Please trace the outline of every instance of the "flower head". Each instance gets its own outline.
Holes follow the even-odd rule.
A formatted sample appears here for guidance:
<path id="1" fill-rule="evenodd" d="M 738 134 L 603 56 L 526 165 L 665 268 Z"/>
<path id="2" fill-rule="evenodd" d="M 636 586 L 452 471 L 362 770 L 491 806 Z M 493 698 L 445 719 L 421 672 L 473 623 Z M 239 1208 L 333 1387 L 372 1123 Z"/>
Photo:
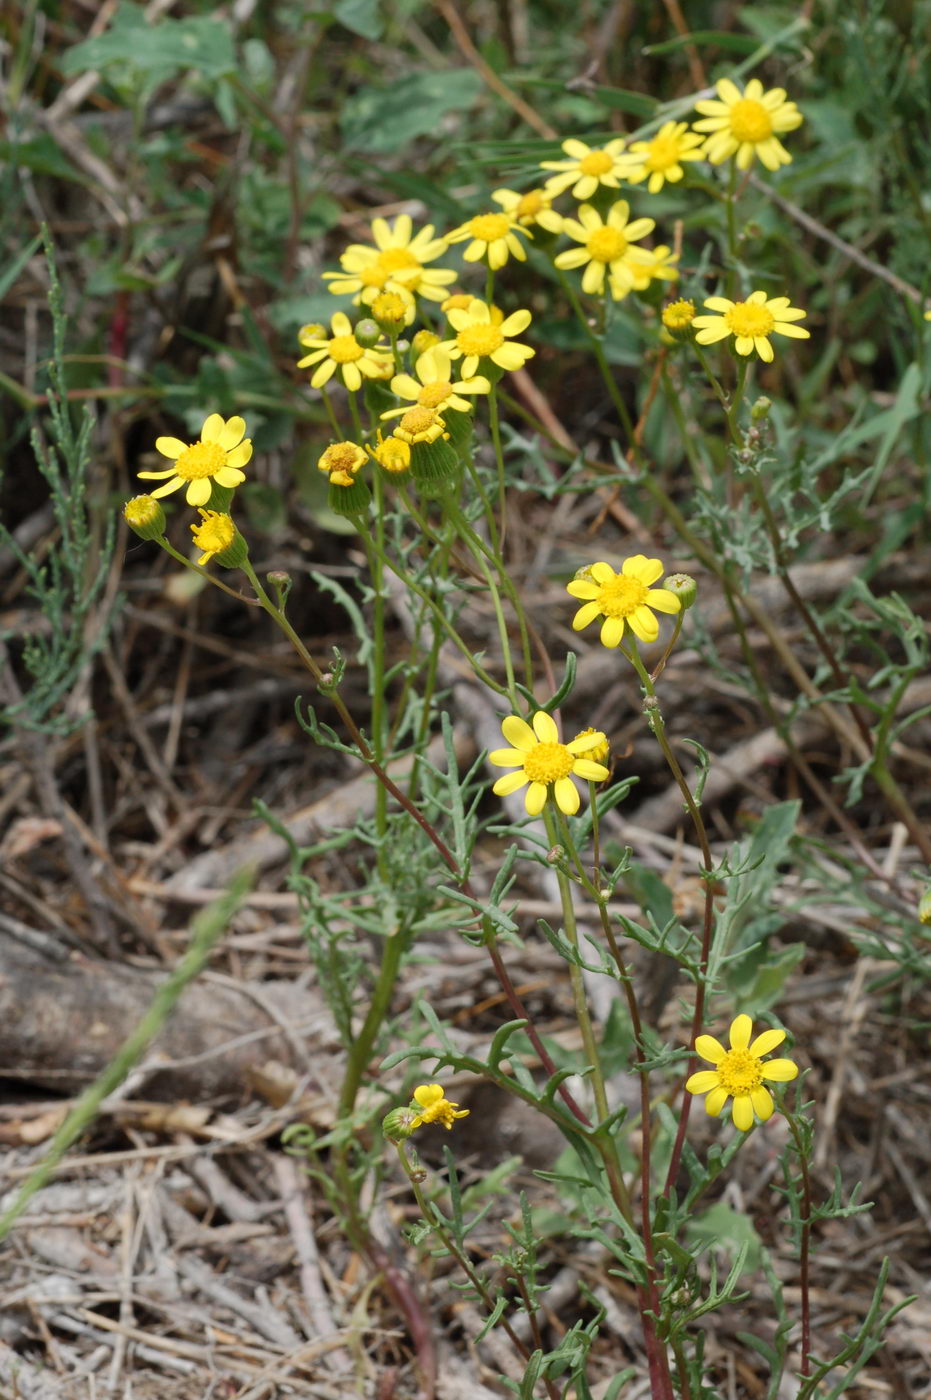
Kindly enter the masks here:
<path id="1" fill-rule="evenodd" d="M 623 160 L 625 179 L 634 185 L 648 178 L 648 190 L 651 194 L 659 192 L 666 181 L 673 183 L 680 181 L 684 175 L 683 163 L 703 159 L 703 136 L 689 130 L 685 122 L 667 121 L 651 139 L 632 143 Z"/>
<path id="2" fill-rule="evenodd" d="M 606 736 L 600 731 L 596 731 L 593 727 L 588 727 L 575 736 L 576 739 L 584 739 L 594 735 L 598 741 L 596 746 L 587 752 L 586 756 L 595 762 L 602 764 L 606 762 L 610 756 L 610 745 Z"/>
<path id="3" fill-rule="evenodd" d="M 666 329 L 674 334 L 686 332 L 693 323 L 695 316 L 695 305 L 691 300 L 680 299 L 665 306 L 661 315 L 662 324 Z"/>
<path id="4" fill-rule="evenodd" d="M 545 181 L 545 191 L 553 198 L 570 187 L 573 197 L 579 200 L 589 200 L 599 187 L 619 188 L 620 178 L 624 173 L 624 165 L 620 158 L 625 147 L 625 141 L 620 138 L 611 140 L 602 147 L 590 147 L 579 139 L 571 138 L 561 143 L 568 160 L 541 162 L 541 168 L 558 172 Z"/>
<path id="5" fill-rule="evenodd" d="M 385 348 L 366 348 L 356 339 L 350 321 L 344 313 L 336 312 L 331 319 L 332 337 L 306 337 L 302 331 L 299 337 L 302 344 L 313 352 L 297 362 L 297 368 L 302 369 L 313 365 L 317 366 L 310 380 L 312 387 L 319 388 L 326 384 L 338 370 L 347 389 L 355 391 L 361 387 L 364 378 L 378 378 L 384 375 Z"/>
<path id="6" fill-rule="evenodd" d="M 730 1049 L 726 1051 L 716 1038 L 706 1034 L 696 1037 L 695 1046 L 696 1053 L 716 1067 L 712 1070 L 698 1071 L 690 1076 L 685 1087 L 690 1093 L 708 1093 L 705 1106 L 709 1115 L 719 1116 L 729 1096 L 733 1098 L 732 1120 L 738 1129 L 747 1131 L 753 1126 L 754 1113 L 764 1122 L 771 1118 L 774 1108 L 772 1096 L 762 1081 L 788 1082 L 798 1077 L 798 1067 L 789 1059 L 777 1059 L 764 1062 L 763 1057 L 782 1044 L 786 1036 L 785 1030 L 773 1029 L 764 1031 L 751 1042 L 752 1024 L 750 1016 L 741 1013 L 730 1025 Z"/>
<path id="7" fill-rule="evenodd" d="M 705 300 L 704 305 L 719 314 L 696 316 L 691 324 L 697 330 L 696 341 L 701 344 L 712 344 L 732 334 L 735 338 L 734 348 L 738 354 L 746 356 L 755 351 L 766 362 L 773 361 L 774 353 L 768 337 L 776 333 L 795 338 L 809 338 L 809 331 L 793 323 L 805 317 L 806 311 L 790 306 L 788 297 L 768 299 L 764 290 L 751 292 L 745 301 L 734 302 L 724 297 L 713 297 Z"/>
<path id="8" fill-rule="evenodd" d="M 558 253 L 554 261 L 557 268 L 567 269 L 585 265 L 581 287 L 587 294 L 597 294 L 603 290 L 606 273 L 610 274 L 612 281 L 631 290 L 636 280 L 631 264 L 650 264 L 651 256 L 649 251 L 632 247 L 633 243 L 649 234 L 655 226 L 654 220 L 646 218 L 628 221 L 629 207 L 627 201 L 618 201 L 611 207 L 605 221 L 592 205 L 580 205 L 578 220 L 568 218 L 564 220 L 564 233 L 583 246 Z"/>
<path id="9" fill-rule="evenodd" d="M 355 476 L 367 460 L 367 453 L 362 447 L 350 441 L 344 441 L 330 444 L 321 455 L 317 464 L 320 471 L 328 474 L 330 482 L 338 486 L 351 486 Z"/>
<path id="10" fill-rule="evenodd" d="M 196 562 L 199 566 L 203 566 L 216 556 L 233 557 L 229 553 L 241 537 L 228 513 L 211 510 L 198 509 L 203 522 L 190 525 L 195 546 L 203 552 Z M 240 551 L 232 551 L 241 554 L 240 563 L 245 557 L 245 548 Z M 227 563 L 227 559 L 221 558 L 220 563 Z"/>
<path id="11" fill-rule="evenodd" d="M 450 355 L 445 348 L 436 345 L 418 357 L 415 366 L 416 379 L 408 374 L 397 374 L 391 381 L 392 392 L 399 397 L 441 413 L 448 408 L 467 413 L 474 406 L 463 396 L 490 393 L 490 383 L 483 375 L 453 382 Z M 384 420 L 407 412 L 406 407 L 387 411 L 381 415 Z"/>
<path id="12" fill-rule="evenodd" d="M 572 619 L 573 630 L 581 630 L 598 617 L 604 617 L 600 637 L 603 646 L 617 648 L 628 629 L 641 641 L 648 643 L 656 641 L 659 629 L 658 622 L 651 609 L 674 615 L 680 611 L 680 601 L 667 589 L 650 587 L 664 572 L 662 562 L 639 554 L 626 559 L 618 574 L 605 562 L 595 562 L 566 586 L 570 595 L 585 602 Z"/>
<path id="13" fill-rule="evenodd" d="M 447 436 L 445 421 L 436 410 L 422 405 L 416 405 L 406 411 L 393 431 L 395 436 L 407 444 L 432 443 L 438 439 Z"/>
<path id="14" fill-rule="evenodd" d="M 471 240 L 463 253 L 464 259 L 469 262 L 486 260 L 491 270 L 497 270 L 506 264 L 510 255 L 521 261 L 526 260 L 526 251 L 517 233 L 532 239 L 532 234 L 508 214 L 498 211 L 478 214 L 447 235 L 448 243 L 458 243 L 467 239 Z"/>
<path id="15" fill-rule="evenodd" d="M 699 100 L 695 106 L 705 119 L 694 123 L 694 131 L 711 133 L 706 140 L 703 153 L 712 164 L 718 164 L 735 155 L 738 169 L 747 170 L 757 156 L 768 170 L 774 171 L 791 162 L 791 157 L 776 136 L 800 127 L 803 117 L 795 103 L 786 100 L 786 91 L 780 87 L 765 92 L 758 78 L 750 79 L 743 93 L 731 79 L 724 78 L 715 84 L 719 100 Z"/>
<path id="16" fill-rule="evenodd" d="M 499 321 L 495 317 L 494 308 L 475 298 L 471 298 L 468 308 L 451 307 L 447 312 L 447 317 L 456 333 L 455 339 L 442 342 L 439 348 L 448 352 L 452 361 L 463 357 L 462 372 L 466 380 L 473 377 L 481 359 L 489 359 L 502 369 L 512 371 L 520 368 L 535 352 L 533 348 L 507 338 L 525 330 L 532 320 L 530 311 L 522 309 Z"/>
<path id="17" fill-rule="evenodd" d="M 395 291 L 400 287 L 427 299 L 441 301 L 445 295 L 445 288 L 456 279 L 454 270 L 428 268 L 424 265 L 444 254 L 447 245 L 445 238 L 434 238 L 434 227 L 428 224 L 414 236 L 411 218 L 402 213 L 392 225 L 382 218 L 374 218 L 371 227 L 375 247 L 363 244 L 351 244 L 340 257 L 343 272 L 323 272 L 334 294 L 353 294 L 356 302 L 369 303 L 383 290 Z"/>
<path id="18" fill-rule="evenodd" d="M 168 470 L 139 472 L 140 478 L 151 479 L 170 478 L 150 494 L 154 497 L 162 497 L 184 486 L 186 503 L 195 507 L 205 505 L 210 498 L 213 481 L 222 487 L 233 488 L 246 479 L 240 468 L 252 458 L 252 441 L 244 438 L 246 424 L 240 416 L 225 421 L 219 414 L 210 414 L 204 422 L 199 441 L 189 445 L 176 438 L 163 436 L 156 439 L 156 449 L 164 456 L 175 460 Z"/>
<path id="19" fill-rule="evenodd" d="M 447 1100 L 442 1086 L 438 1084 L 418 1085 L 413 1092 L 413 1099 L 421 1110 L 410 1123 L 410 1131 L 415 1130 L 424 1124 L 441 1123 L 444 1128 L 450 1131 L 455 1120 L 468 1116 L 470 1110 L 458 1110 L 458 1103 Z"/>
<path id="20" fill-rule="evenodd" d="M 675 281 L 679 275 L 676 267 L 677 255 L 666 245 L 659 245 L 655 248 L 647 250 L 633 249 L 630 256 L 622 260 L 622 272 L 620 277 L 613 273 L 608 281 L 613 300 L 623 300 L 632 291 L 643 292 L 655 281 Z M 640 260 L 641 251 L 644 255 L 644 260 Z M 635 262 L 633 254 L 638 255 Z"/>
<path id="21" fill-rule="evenodd" d="M 144 494 L 133 497 L 124 504 L 123 511 L 124 518 L 131 529 L 141 538 L 147 540 L 159 539 L 164 535 L 166 520 L 164 511 L 160 503 L 152 495 Z"/>
<path id="22" fill-rule="evenodd" d="M 529 784 L 525 797 L 525 807 L 530 816 L 539 816 L 552 787 L 554 799 L 562 812 L 572 816 L 580 807 L 580 795 L 571 778 L 573 774 L 585 780 L 601 782 L 611 776 L 608 769 L 589 756 L 605 742 L 604 733 L 588 729 L 567 744 L 560 743 L 557 725 L 550 714 L 539 710 L 532 716 L 532 726 L 516 715 L 508 716 L 502 723 L 502 734 L 512 747 L 493 751 L 488 756 L 492 765 L 518 769 L 498 779 L 492 788 L 496 795 L 507 796 Z"/>
<path id="23" fill-rule="evenodd" d="M 375 448 L 367 448 L 368 453 L 383 469 L 391 474 L 399 474 L 408 470 L 411 463 L 411 449 L 410 444 L 394 435 L 384 438 L 380 428 L 377 433 L 377 444 Z"/>
<path id="24" fill-rule="evenodd" d="M 372 318 L 385 331 L 397 333 L 411 324 L 416 317 L 416 302 L 413 294 L 400 285 L 396 290 L 388 290 L 378 293 L 372 300 L 369 307 Z"/>
<path id="25" fill-rule="evenodd" d="M 528 228 L 537 225 L 552 233 L 562 232 L 563 217 L 552 209 L 552 197 L 545 189 L 532 189 L 522 193 L 504 188 L 492 192 L 492 200 L 502 208 L 504 212 L 519 224 Z"/>

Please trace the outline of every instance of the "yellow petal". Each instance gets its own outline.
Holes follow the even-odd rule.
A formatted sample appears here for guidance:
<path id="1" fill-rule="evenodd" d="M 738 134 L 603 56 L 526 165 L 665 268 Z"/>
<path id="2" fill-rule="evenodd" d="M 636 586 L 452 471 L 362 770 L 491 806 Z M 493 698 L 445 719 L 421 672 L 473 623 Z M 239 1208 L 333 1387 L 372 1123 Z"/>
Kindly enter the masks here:
<path id="1" fill-rule="evenodd" d="M 580 796 L 578 790 L 568 776 L 557 780 L 554 785 L 554 794 L 556 802 L 561 811 L 567 815 L 574 815 L 580 808 Z"/>
<path id="2" fill-rule="evenodd" d="M 724 1057 L 726 1052 L 724 1048 L 716 1038 L 707 1034 L 697 1036 L 695 1043 L 695 1052 L 702 1058 L 714 1064 L 719 1064 Z"/>
<path id="3" fill-rule="evenodd" d="M 537 740 L 534 732 L 523 718 L 512 715 L 505 718 L 501 726 L 503 735 L 510 745 L 524 753 L 528 752 L 536 746 Z"/>
<path id="4" fill-rule="evenodd" d="M 753 1104 L 749 1094 L 745 1094 L 735 1097 L 732 1112 L 732 1119 L 736 1127 L 742 1131 L 748 1131 L 752 1128 L 754 1121 Z"/>
<path id="5" fill-rule="evenodd" d="M 719 1080 L 717 1072 L 713 1070 L 703 1070 L 692 1074 L 687 1080 L 685 1086 L 686 1090 L 693 1093 L 706 1093 L 718 1086 Z"/>
<path id="6" fill-rule="evenodd" d="M 545 805 L 547 794 L 547 786 L 541 783 L 534 782 L 529 785 L 525 798 L 525 806 L 529 815 L 538 816 Z"/>
<path id="7" fill-rule="evenodd" d="M 799 1072 L 798 1066 L 788 1059 L 775 1059 L 764 1064 L 761 1069 L 762 1077 L 773 1082 L 788 1082 L 795 1079 Z"/>
<path id="8" fill-rule="evenodd" d="M 555 722 L 548 712 L 541 710 L 535 713 L 532 720 L 533 730 L 538 740 L 542 743 L 559 743 L 559 732 Z"/>
<path id="9" fill-rule="evenodd" d="M 749 1046 L 749 1054 L 759 1057 L 766 1055 L 783 1043 L 786 1038 L 786 1031 L 781 1029 L 770 1029 L 759 1034 Z"/>
<path id="10" fill-rule="evenodd" d="M 730 1046 L 732 1050 L 744 1050 L 748 1048 L 752 1031 L 752 1021 L 749 1015 L 740 1014 L 732 1022 L 730 1028 Z"/>

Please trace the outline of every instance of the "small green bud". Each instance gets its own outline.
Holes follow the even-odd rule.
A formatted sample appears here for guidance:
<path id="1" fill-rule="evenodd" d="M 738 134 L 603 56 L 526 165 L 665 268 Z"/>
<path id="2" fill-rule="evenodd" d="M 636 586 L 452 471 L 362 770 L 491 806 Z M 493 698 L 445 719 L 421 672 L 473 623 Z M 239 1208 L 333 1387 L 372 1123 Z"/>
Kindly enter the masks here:
<path id="1" fill-rule="evenodd" d="M 405 1140 L 411 1135 L 413 1122 L 416 1115 L 410 1107 L 395 1108 L 385 1116 L 382 1122 L 382 1131 L 387 1140 L 395 1143 Z"/>
<path id="2" fill-rule="evenodd" d="M 286 571 L 280 570 L 269 571 L 266 577 L 268 582 L 275 592 L 279 608 L 283 609 L 292 585 L 292 578 Z"/>
<path id="3" fill-rule="evenodd" d="M 359 321 L 355 326 L 352 333 L 357 343 L 365 348 L 372 348 L 377 344 L 382 334 L 382 330 L 374 319 L 367 317 Z"/>
<path id="4" fill-rule="evenodd" d="M 163 537 L 166 523 L 164 511 L 159 500 L 150 495 L 139 495 L 126 502 L 123 509 L 124 520 L 137 536 L 145 540 L 155 540 Z"/>
<path id="5" fill-rule="evenodd" d="M 690 576 L 683 573 L 676 573 L 666 577 L 663 581 L 663 587 L 674 594 L 679 600 L 681 609 L 683 613 L 693 605 L 697 597 L 697 582 Z"/>
<path id="6" fill-rule="evenodd" d="M 751 408 L 751 418 L 752 422 L 758 422 L 767 419 L 772 405 L 771 401 L 768 397 L 760 396 L 753 404 Z"/>

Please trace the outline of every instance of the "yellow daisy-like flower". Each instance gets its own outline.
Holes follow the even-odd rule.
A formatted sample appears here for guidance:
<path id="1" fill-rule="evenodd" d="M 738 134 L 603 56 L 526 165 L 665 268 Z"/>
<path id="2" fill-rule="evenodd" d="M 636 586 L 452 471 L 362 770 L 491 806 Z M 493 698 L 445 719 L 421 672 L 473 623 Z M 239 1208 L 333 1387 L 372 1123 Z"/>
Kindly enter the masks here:
<path id="1" fill-rule="evenodd" d="M 410 1131 L 415 1130 L 424 1124 L 440 1123 L 447 1130 L 451 1129 L 455 1120 L 468 1116 L 470 1110 L 458 1110 L 458 1103 L 447 1100 L 442 1086 L 438 1084 L 416 1086 L 413 1092 L 413 1099 L 422 1111 L 414 1117 L 410 1124 Z"/>
<path id="2" fill-rule="evenodd" d="M 377 444 L 375 448 L 367 447 L 368 454 L 386 471 L 392 474 L 399 474 L 408 470 L 411 462 L 411 448 L 409 443 L 392 435 L 385 439 L 380 428 L 377 432 Z"/>
<path id="3" fill-rule="evenodd" d="M 628 222 L 629 206 L 626 201 L 617 201 L 610 210 L 605 221 L 592 205 L 584 204 L 578 209 L 579 219 L 565 218 L 564 233 L 583 246 L 559 253 L 554 261 L 557 268 L 572 269 L 585 265 L 582 281 L 582 290 L 590 295 L 602 292 L 607 272 L 618 287 L 633 288 L 635 279 L 630 264 L 651 263 L 651 255 L 647 250 L 631 247 L 633 243 L 649 234 L 655 226 L 654 220 L 645 217 Z"/>
<path id="4" fill-rule="evenodd" d="M 738 1130 L 748 1131 L 754 1124 L 754 1112 L 764 1123 L 772 1116 L 774 1105 L 771 1094 L 762 1081 L 788 1082 L 796 1078 L 799 1072 L 796 1064 L 788 1059 L 777 1059 L 764 1062 L 763 1057 L 782 1044 L 786 1037 L 785 1030 L 773 1029 L 764 1031 L 751 1042 L 752 1024 L 750 1016 L 742 1014 L 736 1017 L 729 1028 L 730 1049 L 726 1050 L 715 1037 L 706 1034 L 696 1037 L 695 1048 L 697 1054 L 714 1065 L 715 1069 L 699 1071 L 690 1076 L 685 1087 L 689 1092 L 708 1095 L 705 1105 L 708 1115 L 719 1116 L 729 1096 L 733 1098 L 732 1119 Z"/>
<path id="5" fill-rule="evenodd" d="M 510 255 L 521 261 L 526 260 L 526 251 L 517 235 L 532 238 L 532 234 L 507 213 L 491 212 L 475 216 L 446 236 L 450 245 L 471 239 L 462 256 L 468 262 L 486 260 L 491 270 L 497 270 L 506 264 Z"/>
<path id="6" fill-rule="evenodd" d="M 393 435 L 408 444 L 427 443 L 435 442 L 439 438 L 448 436 L 445 422 L 435 409 L 420 405 L 407 409 L 395 429 Z"/>
<path id="7" fill-rule="evenodd" d="M 562 231 L 563 217 L 552 209 L 552 199 L 545 189 L 532 189 L 523 193 L 502 188 L 493 192 L 491 197 L 494 202 L 500 205 L 504 212 L 519 224 L 526 227 L 538 225 L 548 232 L 557 233 Z"/>
<path id="8" fill-rule="evenodd" d="M 321 455 L 317 464 L 320 471 L 328 474 L 331 483 L 342 486 L 351 486 L 355 476 L 367 460 L 367 453 L 362 447 L 350 441 L 330 444 Z"/>
<path id="9" fill-rule="evenodd" d="M 562 161 L 541 161 L 541 169 L 558 171 L 545 182 L 546 194 L 556 197 L 571 186 L 573 197 L 579 200 L 589 200 L 599 187 L 619 188 L 624 166 L 621 158 L 626 142 L 621 138 L 611 140 L 602 147 L 590 147 L 580 140 L 571 138 L 562 143 L 562 151 L 570 158 Z"/>
<path id="10" fill-rule="evenodd" d="M 610 776 L 609 770 L 589 756 L 605 743 L 605 735 L 599 731 L 587 730 L 565 745 L 560 742 L 558 729 L 551 715 L 539 710 L 532 716 L 532 726 L 516 715 L 507 716 L 502 724 L 502 734 L 512 747 L 493 751 L 488 756 L 492 765 L 518 769 L 498 779 L 492 788 L 495 795 L 508 796 L 530 783 L 524 798 L 528 815 L 538 816 L 544 807 L 551 787 L 558 807 L 567 815 L 574 815 L 580 807 L 580 796 L 570 774 L 592 782 L 602 782 Z"/>
<path id="11" fill-rule="evenodd" d="M 745 301 L 735 302 L 723 297 L 713 297 L 705 300 L 704 305 L 719 314 L 696 316 L 692 323 L 698 333 L 695 338 L 700 345 L 712 344 L 731 335 L 735 336 L 734 349 L 738 354 L 746 356 L 755 351 L 767 363 L 774 359 L 774 351 L 768 338 L 772 333 L 801 339 L 810 338 L 810 332 L 794 323 L 805 317 L 806 311 L 791 306 L 788 297 L 768 299 L 764 290 L 751 292 Z"/>
<path id="12" fill-rule="evenodd" d="M 628 628 L 641 642 L 652 643 L 658 638 L 659 624 L 651 609 L 670 614 L 677 614 L 680 610 L 680 600 L 669 590 L 650 586 L 664 573 L 662 562 L 639 554 L 625 559 L 619 574 L 603 561 L 595 562 L 566 586 L 570 595 L 584 602 L 572 621 L 573 630 L 579 631 L 600 616 L 604 618 L 600 635 L 601 644 L 609 648 L 618 647 Z"/>
<path id="13" fill-rule="evenodd" d="M 372 300 L 368 308 L 372 318 L 383 330 L 396 333 L 413 323 L 416 315 L 416 299 L 406 288 L 400 286 L 395 290 L 388 290 L 378 293 Z"/>
<path id="14" fill-rule="evenodd" d="M 453 382 L 450 356 L 447 350 L 437 346 L 426 351 L 418 357 L 415 366 L 416 379 L 405 373 L 396 375 L 391 382 L 391 390 L 396 396 L 441 413 L 450 408 L 460 412 L 469 412 L 473 406 L 463 395 L 486 394 L 490 392 L 490 384 L 487 378 L 480 376 Z M 408 411 L 406 406 L 384 412 L 381 416 L 383 420 L 403 415 Z"/>
<path id="15" fill-rule="evenodd" d="M 765 92 L 758 78 L 751 79 L 742 93 L 732 80 L 725 78 L 715 84 L 719 100 L 697 101 L 696 108 L 706 119 L 693 123 L 695 131 L 710 133 L 705 142 L 704 155 L 713 164 L 718 164 L 735 155 L 738 169 L 747 170 L 756 156 L 768 170 L 774 171 L 791 162 L 791 157 L 776 137 L 800 126 L 804 120 L 795 103 L 786 100 L 786 91 L 780 87 Z"/>
<path id="16" fill-rule="evenodd" d="M 138 472 L 140 478 L 151 479 L 171 478 L 151 493 L 153 498 L 162 497 L 182 487 L 186 487 L 185 498 L 188 504 L 197 507 L 206 504 L 211 494 L 212 482 L 216 481 L 219 486 L 233 488 L 246 479 L 241 469 L 251 458 L 253 449 L 251 440 L 243 438 L 247 426 L 240 416 L 225 421 L 219 414 L 211 414 L 205 419 L 198 443 L 189 444 L 170 436 L 158 437 L 155 448 L 164 456 L 175 460 L 168 470 Z"/>
<path id="17" fill-rule="evenodd" d="M 671 281 L 678 278 L 678 270 L 675 265 L 677 257 L 667 245 L 659 245 L 651 250 L 641 250 L 647 253 L 648 261 L 634 261 L 626 258 L 622 260 L 622 265 L 630 275 L 632 282 L 629 286 L 626 278 L 619 278 L 615 275 L 611 276 L 609 283 L 611 294 L 614 300 L 621 300 L 628 295 L 630 290 L 642 292 L 655 280 Z"/>
<path id="18" fill-rule="evenodd" d="M 683 332 L 691 326 L 695 318 L 696 310 L 693 301 L 681 299 L 667 305 L 663 310 L 661 317 L 663 327 L 672 332 Z"/>
<path id="19" fill-rule="evenodd" d="M 531 323 L 531 313 L 523 308 L 498 321 L 494 314 L 495 309 L 476 298 L 471 298 L 468 308 L 451 307 L 446 315 L 456 334 L 454 339 L 442 342 L 439 348 L 447 352 L 453 361 L 463 357 L 462 370 L 465 381 L 473 377 L 481 359 L 489 359 L 497 366 L 509 372 L 518 369 L 536 353 L 533 348 L 507 338 L 519 334 Z"/>
<path id="20" fill-rule="evenodd" d="M 364 378 L 384 377 L 385 347 L 365 348 L 356 340 L 351 323 L 343 312 L 336 312 L 331 319 L 332 337 L 307 336 L 301 331 L 299 338 L 302 344 L 313 352 L 297 362 L 297 367 L 301 369 L 316 365 L 310 381 L 312 387 L 319 388 L 326 384 L 337 371 L 348 390 L 358 391 Z"/>
<path id="21" fill-rule="evenodd" d="M 236 528 L 229 514 L 210 510 L 199 509 L 202 520 L 201 525 L 194 524 L 190 526 L 195 546 L 204 552 L 196 562 L 201 566 L 205 565 L 210 559 L 231 547 L 236 537 Z"/>
<path id="22" fill-rule="evenodd" d="M 428 224 L 414 236 L 412 220 L 407 214 L 397 216 L 393 226 L 381 218 L 375 218 L 371 226 L 375 247 L 363 244 L 351 244 L 340 257 L 343 272 L 323 272 L 333 294 L 353 294 L 357 303 L 369 304 L 382 290 L 396 290 L 400 287 L 429 300 L 442 301 L 446 294 L 446 289 L 457 277 L 453 270 L 425 267 L 446 251 L 446 238 L 434 238 L 434 227 Z"/>
<path id="23" fill-rule="evenodd" d="M 673 183 L 680 181 L 685 173 L 683 163 L 703 159 L 703 136 L 689 130 L 686 122 L 667 121 L 651 139 L 634 142 L 623 159 L 625 179 L 634 185 L 648 178 L 648 190 L 651 194 L 659 192 L 666 181 Z"/>
<path id="24" fill-rule="evenodd" d="M 599 742 L 597 746 L 587 752 L 587 757 L 597 763 L 606 763 L 610 755 L 610 745 L 605 734 L 592 728 L 588 727 L 575 736 L 576 740 L 595 735 Z"/>

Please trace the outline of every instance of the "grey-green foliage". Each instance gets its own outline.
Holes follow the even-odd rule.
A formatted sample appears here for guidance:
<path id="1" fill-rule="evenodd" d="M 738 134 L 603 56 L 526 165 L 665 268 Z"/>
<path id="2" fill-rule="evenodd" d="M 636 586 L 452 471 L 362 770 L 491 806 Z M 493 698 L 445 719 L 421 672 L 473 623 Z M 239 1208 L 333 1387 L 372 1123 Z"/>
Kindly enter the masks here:
<path id="1" fill-rule="evenodd" d="M 0 710 L 0 718 L 5 724 L 45 734 L 65 734 L 80 726 L 86 716 L 69 713 L 61 706 L 105 639 L 108 619 L 98 613 L 113 552 L 114 520 L 92 497 L 89 480 L 93 415 L 85 406 L 76 429 L 68 401 L 64 354 L 67 322 L 52 244 L 46 228 L 42 230 L 49 275 L 49 306 L 52 320 L 53 342 L 49 376 L 47 435 L 35 426 L 30 437 L 38 468 L 47 484 L 58 539 L 42 560 L 24 552 L 8 529 L 0 523 L 0 542 L 12 551 L 28 578 L 27 588 L 44 619 L 22 642 L 21 659 L 31 681 L 22 698 Z"/>

